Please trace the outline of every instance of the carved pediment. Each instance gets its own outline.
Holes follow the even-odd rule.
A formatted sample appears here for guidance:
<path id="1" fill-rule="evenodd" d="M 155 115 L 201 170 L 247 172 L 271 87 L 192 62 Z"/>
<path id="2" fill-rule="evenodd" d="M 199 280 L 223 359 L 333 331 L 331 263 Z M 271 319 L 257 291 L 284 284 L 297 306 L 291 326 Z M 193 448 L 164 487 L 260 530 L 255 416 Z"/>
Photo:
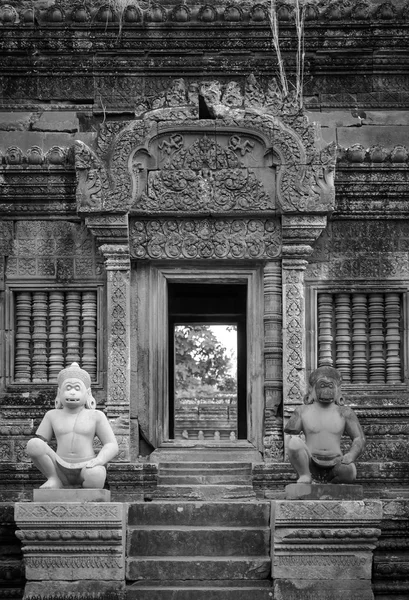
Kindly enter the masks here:
<path id="1" fill-rule="evenodd" d="M 97 142 L 98 150 L 95 155 L 89 150 L 89 166 L 86 170 L 79 158 L 85 155 L 84 149 L 77 153 L 77 170 L 79 174 L 79 200 L 82 208 L 91 211 L 176 214 L 259 213 L 263 211 L 283 213 L 327 213 L 333 210 L 335 201 L 333 174 L 335 163 L 335 144 L 326 146 L 318 139 L 316 125 L 310 122 L 302 112 L 284 104 L 260 104 L 255 97 L 251 107 L 245 108 L 240 95 L 230 96 L 236 88 L 232 82 L 226 85 L 216 82 L 201 82 L 199 91 L 210 107 L 214 118 L 201 118 L 197 108 L 197 95 L 189 95 L 184 80 L 177 80 L 166 96 L 167 105 L 153 103 L 157 108 L 140 114 L 135 120 L 128 122 L 109 122 L 102 128 Z M 247 82 L 246 91 L 258 89 L 254 78 Z"/>
<path id="2" fill-rule="evenodd" d="M 142 149 L 135 152 L 130 162 L 133 181 L 133 210 L 139 212 L 155 213 L 168 211 L 175 212 L 214 213 L 274 210 L 275 174 L 272 166 L 271 153 L 266 156 L 266 149 L 256 138 L 229 132 L 184 132 L 180 131 L 159 136 L 152 141 L 148 150 Z"/>

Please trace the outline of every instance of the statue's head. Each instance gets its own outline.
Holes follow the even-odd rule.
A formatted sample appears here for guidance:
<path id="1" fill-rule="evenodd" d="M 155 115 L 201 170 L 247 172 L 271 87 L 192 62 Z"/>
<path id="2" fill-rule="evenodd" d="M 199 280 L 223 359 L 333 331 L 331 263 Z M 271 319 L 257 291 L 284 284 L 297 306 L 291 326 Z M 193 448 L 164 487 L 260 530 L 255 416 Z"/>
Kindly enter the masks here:
<path id="1" fill-rule="evenodd" d="M 75 361 L 68 367 L 60 371 L 57 378 L 58 386 L 58 390 L 55 405 L 56 408 L 63 408 L 64 403 L 71 404 L 82 405 L 89 409 L 95 409 L 96 402 L 92 395 L 91 388 L 91 379 L 87 371 L 81 368 Z"/>
<path id="2" fill-rule="evenodd" d="M 341 394 L 342 375 L 337 369 L 327 366 L 323 366 L 313 371 L 309 378 L 309 389 L 304 399 L 304 404 L 311 404 L 317 400 L 325 405 L 334 402 L 340 406 L 343 402 Z"/>

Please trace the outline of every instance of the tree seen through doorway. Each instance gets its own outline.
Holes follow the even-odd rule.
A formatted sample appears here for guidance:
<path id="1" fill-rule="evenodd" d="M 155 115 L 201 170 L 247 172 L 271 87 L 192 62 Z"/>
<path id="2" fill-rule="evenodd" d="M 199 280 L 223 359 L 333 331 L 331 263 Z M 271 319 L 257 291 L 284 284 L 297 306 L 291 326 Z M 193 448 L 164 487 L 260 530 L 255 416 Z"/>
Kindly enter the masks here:
<path id="1" fill-rule="evenodd" d="M 220 394 L 237 394 L 237 377 L 235 372 L 237 367 L 235 358 L 229 350 L 215 334 L 210 325 L 201 324 L 189 325 L 176 325 L 174 338 L 175 348 L 175 389 L 177 398 L 184 397 L 210 396 Z M 226 331 L 236 331 L 236 325 L 225 326 Z"/>

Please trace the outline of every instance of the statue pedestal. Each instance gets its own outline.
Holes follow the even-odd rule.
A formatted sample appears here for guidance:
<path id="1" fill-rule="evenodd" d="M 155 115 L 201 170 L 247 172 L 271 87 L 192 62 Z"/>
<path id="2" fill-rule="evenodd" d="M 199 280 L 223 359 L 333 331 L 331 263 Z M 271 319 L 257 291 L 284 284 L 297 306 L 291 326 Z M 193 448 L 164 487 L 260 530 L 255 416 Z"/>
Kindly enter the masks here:
<path id="1" fill-rule="evenodd" d="M 106 497 L 107 490 L 87 490 L 65 489 L 62 490 L 36 490 L 49 497 L 41 502 L 21 502 L 15 504 L 15 520 L 19 530 L 15 535 L 21 540 L 27 580 L 24 598 L 38 598 L 49 597 L 54 589 L 56 594 L 63 590 L 74 600 L 84 598 L 84 588 L 89 589 L 96 599 L 122 599 L 125 582 L 125 555 L 124 551 L 125 529 L 125 504 L 102 501 L 84 501 L 79 498 L 91 497 L 96 495 L 100 498 Z M 50 494 L 55 498 L 61 495 L 66 499 L 53 502 L 50 498 Z M 77 501 L 66 501 L 75 497 Z"/>
<path id="2" fill-rule="evenodd" d="M 286 499 L 291 500 L 299 500 L 303 499 L 308 500 L 363 500 L 363 486 L 350 484 L 315 484 L 297 483 L 288 485 L 285 488 Z"/>
<path id="3" fill-rule="evenodd" d="M 375 500 L 278 500 L 272 503 L 273 541 L 272 574 L 274 581 L 274 600 L 299 600 L 303 598 L 314 598 L 314 600 L 375 600 L 371 585 L 373 552 L 381 532 L 379 528 L 382 517 L 382 502 Z"/>
<path id="4" fill-rule="evenodd" d="M 111 494 L 109 490 L 103 489 L 84 489 L 80 488 L 48 489 L 41 488 L 33 490 L 33 502 L 54 502 L 58 503 L 77 502 L 110 502 Z"/>

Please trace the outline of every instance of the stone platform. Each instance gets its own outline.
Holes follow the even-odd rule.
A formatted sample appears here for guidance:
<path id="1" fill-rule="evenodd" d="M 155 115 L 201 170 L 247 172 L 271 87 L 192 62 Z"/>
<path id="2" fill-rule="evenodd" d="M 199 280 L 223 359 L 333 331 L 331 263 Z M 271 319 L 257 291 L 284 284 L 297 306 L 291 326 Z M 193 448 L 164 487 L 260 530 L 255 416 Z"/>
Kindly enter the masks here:
<path id="1" fill-rule="evenodd" d="M 285 487 L 285 498 L 289 500 L 293 499 L 298 500 L 363 500 L 363 486 L 359 485 L 345 484 L 317 484 L 313 483 L 309 484 L 303 483 L 298 483 L 294 484 L 290 484 Z"/>
<path id="2" fill-rule="evenodd" d="M 62 489 L 53 489 L 42 488 L 33 490 L 33 502 L 53 502 L 57 503 L 59 502 L 63 503 L 72 502 L 110 502 L 111 498 L 111 494 L 109 490 L 103 489 L 84 489 L 80 488 Z"/>
<path id="3" fill-rule="evenodd" d="M 20 530 L 15 534 L 22 542 L 27 581 L 24 600 L 50 600 L 50 596 L 63 600 L 106 600 L 201 600 L 270 600 L 273 596 L 277 600 L 374 600 L 372 585 L 373 553 L 381 533 L 382 503 L 376 500 L 291 500 L 231 502 L 179 501 L 140 502 L 131 504 L 104 502 L 22 502 L 15 505 L 15 519 Z"/>

